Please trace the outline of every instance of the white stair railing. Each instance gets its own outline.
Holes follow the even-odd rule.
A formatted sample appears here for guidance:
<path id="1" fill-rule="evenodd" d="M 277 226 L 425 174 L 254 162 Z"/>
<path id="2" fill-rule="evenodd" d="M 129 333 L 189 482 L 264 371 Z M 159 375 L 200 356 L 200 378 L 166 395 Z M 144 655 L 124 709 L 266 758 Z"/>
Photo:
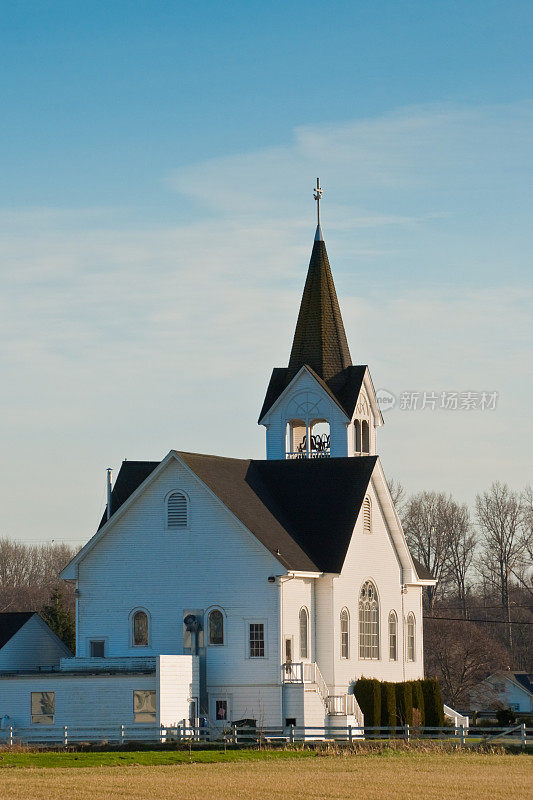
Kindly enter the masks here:
<path id="1" fill-rule="evenodd" d="M 353 694 L 330 695 L 326 682 L 316 662 L 286 662 L 282 667 L 282 682 L 287 683 L 313 684 L 315 691 L 320 695 L 325 705 L 328 715 L 355 715 L 358 725 L 363 725 L 363 714 Z"/>

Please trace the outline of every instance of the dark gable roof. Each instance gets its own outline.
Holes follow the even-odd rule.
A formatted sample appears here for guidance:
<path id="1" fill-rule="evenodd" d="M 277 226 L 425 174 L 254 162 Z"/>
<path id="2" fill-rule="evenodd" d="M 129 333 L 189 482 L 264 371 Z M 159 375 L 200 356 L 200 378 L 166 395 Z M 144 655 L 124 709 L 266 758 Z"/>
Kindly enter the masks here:
<path id="1" fill-rule="evenodd" d="M 513 673 L 515 680 L 524 688 L 533 695 L 533 674 L 523 673 Z"/>
<path id="2" fill-rule="evenodd" d="M 367 366 L 363 365 L 350 366 L 329 380 L 325 380 L 308 365 L 304 364 L 310 372 L 347 415 L 348 419 L 352 417 L 363 381 Z M 271 377 L 263 405 L 258 420 L 260 422 L 289 384 L 294 376 L 289 377 L 290 374 L 288 368 L 274 368 Z"/>
<path id="3" fill-rule="evenodd" d="M 314 243 L 297 321 L 288 367 L 274 369 L 259 418 L 260 421 L 302 367 L 306 366 L 324 383 L 327 390 L 351 419 L 366 367 L 362 366 L 353 367 L 325 244 L 321 238 Z"/>
<path id="4" fill-rule="evenodd" d="M 433 580 L 433 576 L 429 570 L 417 559 L 412 555 L 412 559 L 414 563 L 417 575 L 420 580 Z"/>
<path id="5" fill-rule="evenodd" d="M 123 461 L 114 485 L 111 498 L 111 513 L 114 514 L 129 497 L 144 481 L 158 465 L 160 462 L 138 461 Z M 99 525 L 98 530 L 104 525 L 107 520 L 107 505 Z"/>
<path id="6" fill-rule="evenodd" d="M 28 612 L 8 612 L 0 613 L 0 647 L 1 649 L 23 626 L 36 612 L 30 611 Z"/>
<path id="7" fill-rule="evenodd" d="M 286 568 L 301 571 L 340 572 L 355 524 L 378 456 L 348 458 L 287 460 L 277 461 L 243 460 L 183 452 L 178 452 L 179 456 L 243 524 Z M 156 467 L 158 463 L 125 461 L 122 465 L 112 495 L 113 514 Z"/>

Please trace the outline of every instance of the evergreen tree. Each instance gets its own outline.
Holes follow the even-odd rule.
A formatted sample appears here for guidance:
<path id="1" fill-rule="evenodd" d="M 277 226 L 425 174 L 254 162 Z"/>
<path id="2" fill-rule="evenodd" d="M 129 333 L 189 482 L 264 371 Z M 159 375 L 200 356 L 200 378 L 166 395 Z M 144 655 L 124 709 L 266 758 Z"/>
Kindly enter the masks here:
<path id="1" fill-rule="evenodd" d="M 43 605 L 40 612 L 42 617 L 53 631 L 74 654 L 75 651 L 75 623 L 74 616 L 70 609 L 65 605 L 62 592 L 57 588 L 52 594 L 48 604 Z"/>

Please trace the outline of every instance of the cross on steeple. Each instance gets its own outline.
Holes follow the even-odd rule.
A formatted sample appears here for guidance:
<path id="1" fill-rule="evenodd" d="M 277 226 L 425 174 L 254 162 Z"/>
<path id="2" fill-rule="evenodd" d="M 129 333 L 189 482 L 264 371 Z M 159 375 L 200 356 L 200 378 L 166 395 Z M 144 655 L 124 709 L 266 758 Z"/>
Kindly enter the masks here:
<path id="1" fill-rule="evenodd" d="M 317 183 L 314 189 L 314 198 L 317 203 L 317 227 L 315 237 L 315 241 L 323 241 L 323 240 L 320 222 L 320 202 L 322 197 L 323 191 L 320 185 L 319 179 L 317 176 Z"/>

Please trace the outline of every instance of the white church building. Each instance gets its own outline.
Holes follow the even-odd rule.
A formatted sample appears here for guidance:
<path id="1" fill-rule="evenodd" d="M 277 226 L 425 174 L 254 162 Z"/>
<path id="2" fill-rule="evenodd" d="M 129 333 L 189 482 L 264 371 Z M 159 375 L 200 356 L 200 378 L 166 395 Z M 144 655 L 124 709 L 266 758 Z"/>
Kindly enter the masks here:
<path id="1" fill-rule="evenodd" d="M 398 682 L 423 677 L 422 587 L 435 582 L 410 553 L 378 456 L 378 431 L 383 422 L 368 367 L 352 363 L 320 224 L 316 233 L 288 365 L 273 370 L 258 420 L 266 428 L 266 460 L 245 460 L 171 450 L 160 462 L 124 460 L 108 498 L 108 506 L 98 530 L 65 569 L 61 577 L 76 584 L 76 654 L 61 658 L 59 668 L 11 669 L 0 674 L 0 713 L 16 727 L 80 725 L 169 725 L 202 719 L 212 728 L 247 718 L 265 727 L 361 724 L 361 714 L 350 688 L 361 675 Z"/>

